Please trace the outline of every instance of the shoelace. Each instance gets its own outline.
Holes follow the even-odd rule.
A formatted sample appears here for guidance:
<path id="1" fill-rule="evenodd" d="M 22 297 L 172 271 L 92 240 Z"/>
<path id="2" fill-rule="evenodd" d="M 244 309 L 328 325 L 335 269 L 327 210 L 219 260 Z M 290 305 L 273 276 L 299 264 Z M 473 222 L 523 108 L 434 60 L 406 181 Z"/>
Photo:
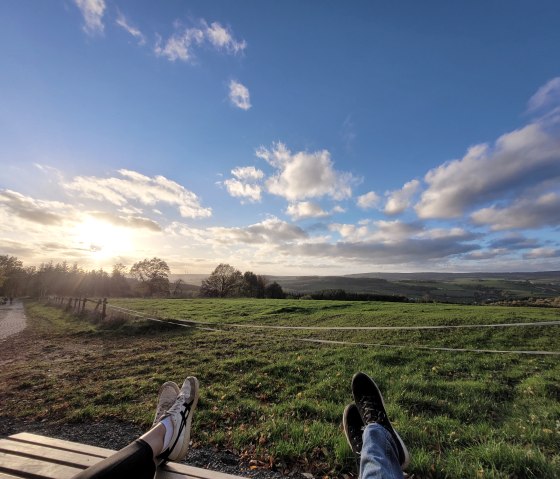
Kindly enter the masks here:
<path id="1" fill-rule="evenodd" d="M 173 444 L 171 445 L 164 451 L 158 456 L 158 459 L 167 459 L 177 444 L 180 437 L 182 431 L 186 426 L 187 419 L 189 415 L 191 408 L 192 400 L 189 404 L 189 402 L 186 398 L 184 402 L 176 402 L 169 412 L 174 412 L 178 409 L 185 408 L 179 412 L 181 419 L 177 435 Z"/>
<path id="2" fill-rule="evenodd" d="M 381 410 L 376 407 L 375 402 L 373 398 L 369 396 L 364 396 L 360 401 L 360 405 L 364 414 L 364 418 L 366 423 L 377 422 L 375 423 L 386 424 L 387 422 L 387 417 L 385 411 Z"/>

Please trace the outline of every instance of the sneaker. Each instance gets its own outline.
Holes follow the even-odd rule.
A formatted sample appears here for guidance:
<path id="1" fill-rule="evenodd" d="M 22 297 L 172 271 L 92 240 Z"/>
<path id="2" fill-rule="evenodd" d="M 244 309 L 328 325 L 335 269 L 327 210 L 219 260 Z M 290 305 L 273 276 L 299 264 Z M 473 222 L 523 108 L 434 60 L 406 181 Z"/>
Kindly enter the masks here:
<path id="1" fill-rule="evenodd" d="M 198 380 L 194 377 L 187 377 L 182 386 L 175 402 L 161 417 L 159 421 L 169 418 L 173 426 L 173 431 L 169 445 L 157 458 L 163 460 L 179 461 L 184 459 L 188 450 L 190 439 L 190 432 L 193 414 L 198 401 L 198 395 L 199 385 Z"/>
<path id="2" fill-rule="evenodd" d="M 355 403 L 347 405 L 343 414 L 343 426 L 346 438 L 354 454 L 360 457 L 363 442 L 362 437 L 364 424 L 359 411 Z"/>
<path id="3" fill-rule="evenodd" d="M 180 392 L 178 385 L 175 382 L 170 381 L 163 383 L 159 390 L 158 397 L 158 401 L 152 427 L 156 425 L 161 419 L 163 415 L 175 402 Z"/>
<path id="4" fill-rule="evenodd" d="M 387 416 L 382 395 L 379 389 L 375 383 L 369 376 L 361 372 L 357 372 L 352 379 L 352 393 L 360 415 L 364 424 L 367 425 L 373 423 L 377 423 L 383 426 L 392 436 L 397 447 L 401 468 L 405 469 L 408 465 L 410 461 L 410 455 L 404 443 L 398 434 L 392 426 Z"/>

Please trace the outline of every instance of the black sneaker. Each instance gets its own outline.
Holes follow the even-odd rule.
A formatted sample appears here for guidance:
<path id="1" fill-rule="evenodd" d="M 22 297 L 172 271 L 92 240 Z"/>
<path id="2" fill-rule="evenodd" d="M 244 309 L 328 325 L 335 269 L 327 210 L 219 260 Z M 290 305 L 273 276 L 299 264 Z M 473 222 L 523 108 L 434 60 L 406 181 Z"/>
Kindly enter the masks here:
<path id="1" fill-rule="evenodd" d="M 343 428 L 348 442 L 353 453 L 360 457 L 363 442 L 362 437 L 364 424 L 358 409 L 355 403 L 347 405 L 343 414 Z"/>
<path id="2" fill-rule="evenodd" d="M 392 426 L 387 416 L 382 395 L 379 389 L 375 383 L 369 376 L 361 372 L 357 372 L 352 379 L 352 391 L 355 402 L 363 423 L 366 425 L 373 423 L 377 423 L 383 426 L 392 436 L 396 444 L 399 456 L 400 465 L 403 470 L 407 467 L 410 461 L 410 455 L 404 443 Z"/>

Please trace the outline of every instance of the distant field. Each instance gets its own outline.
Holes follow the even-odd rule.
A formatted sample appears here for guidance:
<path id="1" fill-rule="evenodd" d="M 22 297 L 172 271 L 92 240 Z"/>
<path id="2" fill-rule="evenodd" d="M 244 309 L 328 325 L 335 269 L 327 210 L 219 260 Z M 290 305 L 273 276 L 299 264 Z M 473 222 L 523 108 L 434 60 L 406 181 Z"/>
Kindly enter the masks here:
<path id="1" fill-rule="evenodd" d="M 0 373 L 2 409 L 21 417 L 41 419 L 47 417 L 65 421 L 90 421 L 102 418 L 115 418 L 149 425 L 158 385 L 169 378 L 179 382 L 187 373 L 200 377 L 202 396 L 193 434 L 196 443 L 232 448 L 261 467 L 271 466 L 286 472 L 295 469 L 336 477 L 355 471 L 340 425 L 342 410 L 351 399 L 349 385 L 353 373 L 361 369 L 375 377 L 386 397 L 390 416 L 413 454 L 409 471 L 419 477 L 560 478 L 560 356 L 443 352 L 415 349 L 419 346 L 484 349 L 560 351 L 560 326 L 435 330 L 338 331 L 334 330 L 266 330 L 235 328 L 230 324 L 336 327 L 486 324 L 559 320 L 558 310 L 544 309 L 398 303 L 265 300 L 110 300 L 113 304 L 161 317 L 214 323 L 219 330 L 210 332 L 140 320 L 123 323 L 109 321 L 106 325 L 95 325 L 71 317 L 55 309 L 30 302 L 28 308 L 34 333 L 60 348 L 40 355 L 28 354 L 26 360 L 16 361 Z M 307 338 L 406 346 L 405 348 L 325 345 L 296 341 Z M 43 393 L 39 402 L 27 399 L 29 384 Z"/>

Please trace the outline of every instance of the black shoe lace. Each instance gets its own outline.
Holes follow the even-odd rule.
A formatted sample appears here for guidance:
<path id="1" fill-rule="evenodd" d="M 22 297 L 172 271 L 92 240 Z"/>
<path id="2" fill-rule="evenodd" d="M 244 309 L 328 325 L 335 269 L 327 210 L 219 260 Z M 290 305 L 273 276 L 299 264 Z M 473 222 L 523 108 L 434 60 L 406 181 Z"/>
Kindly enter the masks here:
<path id="1" fill-rule="evenodd" d="M 365 423 L 367 424 L 375 422 L 377 423 L 384 424 L 387 422 L 387 417 L 385 412 L 377 407 L 373 397 L 368 396 L 364 396 L 360 401 L 360 405 L 363 412 Z"/>

